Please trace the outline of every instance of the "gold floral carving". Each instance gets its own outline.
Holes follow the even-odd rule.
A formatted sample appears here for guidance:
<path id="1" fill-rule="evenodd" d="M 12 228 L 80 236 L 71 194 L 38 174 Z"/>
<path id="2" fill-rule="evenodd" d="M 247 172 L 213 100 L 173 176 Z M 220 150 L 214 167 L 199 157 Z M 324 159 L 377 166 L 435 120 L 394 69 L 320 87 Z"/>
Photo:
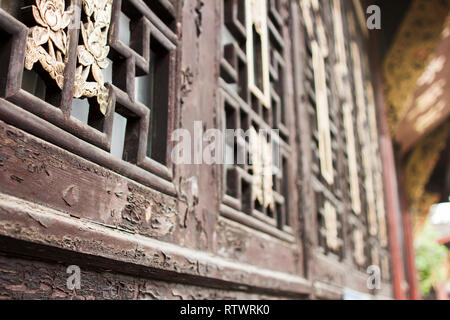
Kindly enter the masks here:
<path id="1" fill-rule="evenodd" d="M 89 21 L 81 25 L 81 32 L 84 45 L 78 46 L 78 59 L 79 65 L 76 72 L 74 97 L 77 98 L 84 96 L 89 98 L 96 97 L 100 107 L 100 111 L 104 114 L 107 114 L 108 102 L 108 89 L 105 87 L 103 74 L 101 70 L 107 68 L 109 64 L 107 58 L 110 48 L 107 44 L 107 39 L 112 11 L 112 0 L 83 0 L 83 7 Z M 95 81 L 88 81 L 88 79 L 90 72 Z"/>
<path id="2" fill-rule="evenodd" d="M 36 5 L 32 5 L 32 12 L 37 25 L 30 28 L 27 40 L 25 63 L 25 68 L 31 70 L 35 63 L 39 62 L 44 70 L 48 72 L 52 79 L 54 79 L 61 90 L 64 82 L 65 59 L 67 51 L 67 45 L 68 41 L 66 32 L 64 31 L 70 23 L 70 12 L 65 10 L 65 5 L 64 0 L 36 0 Z"/>
<path id="3" fill-rule="evenodd" d="M 272 176 L 273 172 L 272 145 L 268 142 L 263 134 L 258 134 L 254 127 L 250 127 L 249 150 L 251 158 L 251 163 L 253 174 L 253 201 L 256 200 L 266 208 L 270 207 L 273 211 L 274 207 L 273 184 Z"/>
<path id="4" fill-rule="evenodd" d="M 339 249 L 338 227 L 337 214 L 336 209 L 330 202 L 326 201 L 323 208 L 323 215 L 325 223 L 326 235 L 326 241 L 328 247 L 335 251 Z"/>
<path id="5" fill-rule="evenodd" d="M 105 86 L 102 70 L 108 67 L 107 57 L 109 52 L 109 47 L 106 42 L 110 23 L 112 8 L 112 0 L 83 0 L 83 8 L 87 18 L 87 23 L 81 23 L 81 30 L 83 45 L 78 45 L 78 65 L 75 76 L 74 98 L 88 97 L 89 98 L 96 97 L 102 113 L 106 115 L 108 104 L 108 91 Z M 25 62 L 25 69 L 32 70 L 35 63 L 40 62 L 44 70 L 48 72 L 51 78 L 54 79 L 59 88 L 63 90 L 65 66 L 67 62 L 68 50 L 68 36 L 66 31 L 71 21 L 72 12 L 65 9 L 65 0 L 36 0 L 36 5 L 32 6 L 33 16 L 37 25 L 30 28 L 27 43 Z M 88 81 L 91 74 L 95 81 Z"/>

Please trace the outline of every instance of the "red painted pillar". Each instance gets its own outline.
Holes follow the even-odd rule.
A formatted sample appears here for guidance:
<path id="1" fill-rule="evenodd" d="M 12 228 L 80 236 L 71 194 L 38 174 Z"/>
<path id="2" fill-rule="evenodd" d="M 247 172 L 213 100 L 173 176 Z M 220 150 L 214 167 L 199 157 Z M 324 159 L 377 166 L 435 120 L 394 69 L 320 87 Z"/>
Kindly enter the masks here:
<path id="1" fill-rule="evenodd" d="M 405 276 L 402 252 L 401 247 L 401 240 L 399 231 L 402 226 L 399 222 L 401 215 L 395 160 L 392 142 L 390 135 L 385 109 L 383 86 L 383 72 L 382 63 L 379 56 L 379 52 L 378 41 L 376 31 L 370 31 L 370 46 L 371 58 L 373 66 L 373 72 L 376 89 L 376 101 L 380 139 L 380 150 L 383 167 L 383 180 L 385 188 L 385 194 L 387 214 L 387 219 L 389 227 L 389 240 L 392 264 L 394 295 L 396 299 L 403 300 L 407 298 L 404 290 Z"/>
<path id="2" fill-rule="evenodd" d="M 413 240 L 412 222 L 406 195 L 405 182 L 404 170 L 401 168 L 399 168 L 399 172 L 400 176 L 399 178 L 402 208 L 403 212 L 403 225 L 405 242 L 406 256 L 406 264 L 408 272 L 408 279 L 409 285 L 410 299 L 416 300 L 420 300 L 421 298 L 418 279 L 418 275 L 415 263 L 414 238 Z"/>

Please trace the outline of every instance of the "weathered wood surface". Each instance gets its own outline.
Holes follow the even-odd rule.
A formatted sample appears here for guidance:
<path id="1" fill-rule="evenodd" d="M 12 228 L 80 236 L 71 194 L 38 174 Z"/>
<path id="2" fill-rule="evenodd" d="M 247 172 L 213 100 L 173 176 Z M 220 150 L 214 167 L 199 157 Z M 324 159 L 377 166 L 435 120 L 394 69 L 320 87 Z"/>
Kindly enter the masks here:
<path id="1" fill-rule="evenodd" d="M 87 299 L 176 298 L 340 298 L 344 286 L 367 293 L 364 270 L 355 268 L 351 260 L 351 248 L 347 242 L 346 222 L 343 218 L 344 260 L 332 254 L 327 256 L 319 249 L 317 212 L 315 194 L 318 190 L 335 198 L 341 215 L 347 209 L 348 197 L 315 184 L 310 115 L 303 73 L 306 56 L 299 8 L 296 3 L 282 0 L 285 18 L 277 21 L 286 24 L 283 36 L 292 38 L 292 42 L 285 42 L 286 85 L 285 96 L 287 122 L 280 128 L 286 139 L 285 157 L 289 158 L 290 211 L 282 229 L 274 227 L 265 219 L 249 216 L 244 219 L 227 218 L 219 209 L 225 204 L 222 166 L 196 165 L 172 166 L 135 158 L 128 162 L 111 156 L 108 152 L 110 146 L 111 118 L 105 119 L 103 132 L 65 120 L 64 111 L 16 89 L 21 86 L 16 78 L 9 79 L 13 87 L 4 88 L 6 100 L 0 98 L 0 249 L 0 298 L 83 298 Z M 158 26 L 168 40 L 167 47 L 177 45 L 171 56 L 171 70 L 167 119 L 169 130 L 184 128 L 193 134 L 195 121 L 203 121 L 204 129 L 221 128 L 223 119 L 219 96 L 221 52 L 222 1 L 160 1 L 160 10 L 167 10 L 178 18 L 174 21 L 162 21 L 147 9 L 146 16 Z M 145 60 L 129 52 L 127 62 L 120 65 L 128 73 L 111 87 L 112 96 L 123 107 L 138 113 L 143 110 L 130 97 L 133 87 L 135 68 L 145 69 Z M 69 292 L 64 287 L 66 276 L 64 266 L 79 264 L 88 284 L 78 293 Z M 23 37 L 25 27 L 17 23 L 5 28 L 1 12 L 0 27 Z M 118 51 L 127 51 L 118 42 L 111 45 Z M 387 283 L 383 288 L 383 295 L 389 296 L 390 287 Z M 141 140 L 129 150 L 143 149 Z M 18 65 L 12 64 L 8 71 L 17 71 Z M 338 137 L 334 144 L 343 145 L 342 137 Z M 343 164 L 339 162 L 338 172 L 344 172 Z M 17 54 L 22 54 L 24 49 L 17 45 Z M 169 142 L 164 158 L 172 150 Z M 248 105 L 243 111 L 255 112 Z M 145 126 L 137 129 L 143 135 Z M 32 279 L 27 275 L 31 272 L 36 276 Z M 313 286 L 318 281 L 326 285 Z"/>

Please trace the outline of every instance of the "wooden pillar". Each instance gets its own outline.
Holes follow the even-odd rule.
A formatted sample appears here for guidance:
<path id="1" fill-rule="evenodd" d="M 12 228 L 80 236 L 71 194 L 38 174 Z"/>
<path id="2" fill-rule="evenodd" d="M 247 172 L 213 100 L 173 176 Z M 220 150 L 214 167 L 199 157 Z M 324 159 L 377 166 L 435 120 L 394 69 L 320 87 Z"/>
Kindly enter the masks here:
<path id="1" fill-rule="evenodd" d="M 389 228 L 389 241 L 392 264 L 392 271 L 394 291 L 394 296 L 396 299 L 403 300 L 407 298 L 404 290 L 405 276 L 403 259 L 402 255 L 400 229 L 402 226 L 399 222 L 401 215 L 400 203 L 394 153 L 385 108 L 383 86 L 383 73 L 382 62 L 379 55 L 380 51 L 376 31 L 370 31 L 370 51 L 373 73 L 373 79 L 375 83 L 375 94 L 379 128 L 380 142 L 380 150 L 383 167 L 383 180 L 385 188 L 385 197 L 386 201 L 387 217 Z"/>
<path id="2" fill-rule="evenodd" d="M 412 222 L 406 195 L 405 181 L 405 177 L 403 168 L 398 167 L 399 175 L 399 181 L 401 198 L 401 202 L 403 217 L 403 225 L 405 242 L 406 258 L 406 266 L 408 274 L 409 291 L 410 299 L 415 300 L 421 299 L 418 282 L 417 271 L 415 264 L 415 255 L 413 241 Z"/>

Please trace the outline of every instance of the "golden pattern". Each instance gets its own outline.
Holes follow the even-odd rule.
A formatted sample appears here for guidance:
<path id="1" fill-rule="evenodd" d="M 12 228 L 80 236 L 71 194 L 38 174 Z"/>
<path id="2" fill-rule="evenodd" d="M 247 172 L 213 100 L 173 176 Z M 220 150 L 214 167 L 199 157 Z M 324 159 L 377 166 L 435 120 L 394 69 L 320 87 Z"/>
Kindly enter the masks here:
<path id="1" fill-rule="evenodd" d="M 334 183 L 334 177 L 332 153 L 330 128 L 329 109 L 327 91 L 326 76 L 325 63 L 322 50 L 317 42 L 313 41 L 311 44 L 315 86 L 318 131 L 319 139 L 319 153 L 321 173 L 323 177 L 330 185 Z"/>
<path id="2" fill-rule="evenodd" d="M 327 246 L 333 250 L 338 250 L 340 245 L 339 243 L 338 230 L 338 225 L 336 208 L 328 201 L 325 201 L 323 209 L 323 214 L 325 222 L 326 238 Z"/>
<path id="3" fill-rule="evenodd" d="M 449 19 L 450 1 L 428 1 L 414 0 L 407 14 L 394 39 L 393 44 L 388 53 L 384 62 L 385 85 L 389 124 L 392 132 L 394 133 L 398 123 L 402 120 L 411 104 L 413 99 L 415 90 L 418 85 L 418 81 L 421 77 L 429 64 L 434 58 L 432 54 L 436 46 L 441 39 L 442 32 Z M 421 21 L 420 25 L 417 21 Z"/>
<path id="4" fill-rule="evenodd" d="M 267 5 L 266 0 L 246 0 L 246 28 L 247 34 L 246 49 L 246 53 L 248 61 L 248 83 L 249 89 L 261 102 L 265 107 L 270 109 L 271 101 L 270 89 L 269 50 L 269 38 L 267 20 Z M 262 77 L 261 82 L 262 87 L 258 87 L 257 84 L 258 79 L 255 79 L 255 61 L 256 65 L 260 64 Z M 260 55 L 261 61 L 256 61 L 257 57 L 254 57 L 256 42 L 259 42 L 261 50 Z M 254 39 L 255 37 L 259 37 L 259 39 Z M 254 35 L 253 29 L 256 31 Z"/>
<path id="5" fill-rule="evenodd" d="M 87 23 L 81 23 L 81 33 L 84 44 L 77 47 L 78 59 L 78 65 L 75 76 L 74 98 L 88 97 L 89 98 L 96 97 L 102 113 L 106 115 L 108 104 L 108 90 L 105 86 L 102 70 L 108 67 L 107 57 L 109 52 L 109 47 L 106 42 L 112 13 L 112 0 L 83 0 L 83 8 L 87 18 Z M 73 12 L 66 10 L 64 0 L 37 0 L 32 7 L 33 16 L 37 25 L 30 28 L 27 43 L 25 62 L 25 69 L 32 70 L 35 63 L 39 61 L 43 68 L 62 90 L 64 85 L 64 73 L 68 52 L 68 36 L 66 31 L 70 23 Z M 95 82 L 87 81 L 91 73 Z"/>
<path id="6" fill-rule="evenodd" d="M 112 11 L 112 0 L 83 0 L 83 8 L 89 21 L 81 25 L 81 32 L 84 45 L 78 45 L 78 59 L 79 65 L 76 72 L 75 88 L 74 97 L 77 98 L 84 96 L 89 98 L 96 97 L 100 107 L 100 111 L 104 114 L 107 114 L 108 100 L 108 89 L 105 87 L 103 75 L 101 69 L 106 69 L 109 64 L 107 58 L 110 49 L 107 43 L 107 39 Z M 93 75 L 95 82 L 88 82 L 89 73 Z"/>
<path id="7" fill-rule="evenodd" d="M 69 25 L 71 20 L 70 12 L 65 10 L 65 4 L 64 0 L 36 0 L 36 5 L 32 5 L 32 12 L 37 25 L 30 28 L 27 40 L 25 63 L 25 68 L 31 70 L 35 64 L 39 61 L 44 70 L 48 72 L 51 78 L 55 80 L 59 88 L 63 89 L 68 39 L 65 31 Z M 44 48 L 46 45 L 47 49 Z"/>
<path id="8" fill-rule="evenodd" d="M 351 46 L 351 50 L 353 62 L 356 102 L 358 110 L 357 123 L 357 129 L 359 133 L 360 143 L 362 147 L 362 165 L 365 177 L 364 184 L 366 193 L 368 222 L 370 235 L 377 235 L 378 230 L 377 225 L 377 219 L 375 193 L 373 171 L 374 168 L 373 163 L 374 151 L 370 133 L 367 129 L 368 124 L 370 127 L 370 122 L 367 117 L 367 107 L 365 95 L 365 89 L 362 71 L 361 58 L 359 49 L 356 43 L 352 41 Z"/>

